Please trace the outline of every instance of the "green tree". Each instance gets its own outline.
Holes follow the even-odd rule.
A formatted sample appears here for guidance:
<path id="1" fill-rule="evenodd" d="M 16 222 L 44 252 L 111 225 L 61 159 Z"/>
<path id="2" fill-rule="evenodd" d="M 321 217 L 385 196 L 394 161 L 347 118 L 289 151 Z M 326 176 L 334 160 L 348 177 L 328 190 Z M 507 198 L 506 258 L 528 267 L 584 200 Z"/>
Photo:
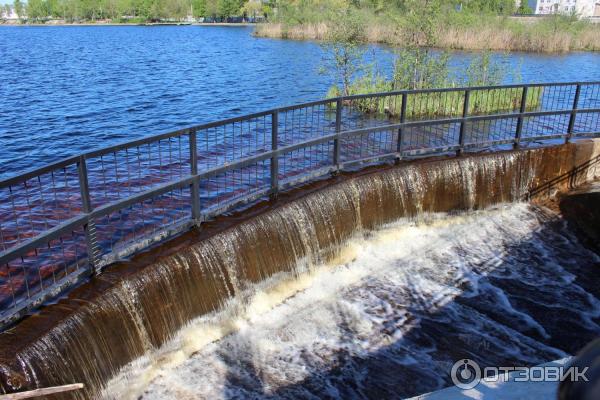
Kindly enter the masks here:
<path id="1" fill-rule="evenodd" d="M 523 15 L 529 15 L 534 13 L 534 12 L 531 7 L 530 7 L 526 1 L 527 0 L 522 0 L 520 5 L 517 10 L 517 13 Z"/>
<path id="2" fill-rule="evenodd" d="M 239 15 L 241 9 L 244 2 L 243 0 L 218 0 L 218 16 L 225 18 Z"/>
<path id="3" fill-rule="evenodd" d="M 399 26 L 406 46 L 397 52 L 394 65 L 393 89 L 419 89 L 443 86 L 447 82 L 449 73 L 449 54 L 445 53 L 438 55 L 434 54 L 431 49 L 436 45 L 436 30 L 443 8 L 443 0 L 426 0 L 422 2 L 417 0 L 405 0 L 402 6 L 406 10 Z"/>
<path id="4" fill-rule="evenodd" d="M 190 10 L 190 6 L 188 0 L 168 0 L 164 2 L 163 11 L 163 15 L 167 18 L 178 20 L 182 20 L 189 14 Z"/>
<path id="5" fill-rule="evenodd" d="M 475 57 L 471 62 L 466 71 L 466 79 L 465 83 L 469 86 L 487 86 L 500 85 L 506 74 L 506 70 L 502 64 L 494 61 L 491 56 L 490 52 L 483 52 Z"/>
<path id="6" fill-rule="evenodd" d="M 337 82 L 342 84 L 342 88 L 341 92 L 335 85 L 331 94 L 336 95 L 350 96 L 350 90 L 351 84 L 354 78 L 359 72 L 364 71 L 363 59 L 365 52 L 364 44 L 366 40 L 364 26 L 356 15 L 353 15 L 349 10 L 343 14 L 339 14 L 339 23 L 333 24 L 329 29 L 326 40 L 323 46 L 325 53 L 325 63 L 322 69 L 322 73 L 332 72 Z"/>
<path id="7" fill-rule="evenodd" d="M 263 12 L 263 5 L 261 1 L 254 1 L 250 0 L 243 5 L 241 9 L 241 13 L 248 17 L 255 18 Z"/>
<path id="8" fill-rule="evenodd" d="M 22 20 L 25 15 L 25 12 L 23 3 L 19 0 L 14 0 L 13 6 L 16 13 L 20 20 Z"/>
<path id="9" fill-rule="evenodd" d="M 206 12 L 205 16 L 214 18 L 219 16 L 219 0 L 206 0 Z"/>
<path id="10" fill-rule="evenodd" d="M 193 14 L 194 17 L 203 17 L 207 16 L 207 1 L 205 0 L 192 0 L 192 4 Z"/>
<path id="11" fill-rule="evenodd" d="M 61 16 L 59 0 L 45 0 L 45 5 L 48 16 L 57 17 Z"/>
<path id="12" fill-rule="evenodd" d="M 477 12 L 491 12 L 499 14 L 504 14 L 506 15 L 514 13 L 516 9 L 516 0 L 464 0 L 460 2 L 466 10 Z"/>
<path id="13" fill-rule="evenodd" d="M 29 0 L 27 3 L 27 15 L 29 20 L 39 21 L 48 18 L 48 11 L 46 7 L 46 3 L 42 0 Z"/>

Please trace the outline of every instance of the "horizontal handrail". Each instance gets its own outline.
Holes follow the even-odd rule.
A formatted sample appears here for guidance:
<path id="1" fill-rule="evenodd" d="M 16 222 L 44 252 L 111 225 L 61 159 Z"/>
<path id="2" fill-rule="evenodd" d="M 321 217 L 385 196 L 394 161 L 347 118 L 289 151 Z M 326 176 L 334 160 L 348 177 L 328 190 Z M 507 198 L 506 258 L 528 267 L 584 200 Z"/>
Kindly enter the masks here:
<path id="1" fill-rule="evenodd" d="M 363 94 L 352 95 L 344 97 L 340 97 L 340 99 L 347 100 L 360 99 L 370 97 L 397 96 L 405 94 L 442 93 L 456 91 L 464 91 L 468 90 L 472 91 L 485 90 L 512 89 L 527 87 L 554 87 L 565 86 L 588 85 L 595 85 L 600 84 L 600 81 L 584 81 L 580 82 L 566 82 L 544 83 L 513 84 L 503 85 L 481 86 L 466 86 L 426 89 L 418 89 L 402 90 L 387 92 L 379 92 Z"/>
<path id="2" fill-rule="evenodd" d="M 57 239 L 66 232 L 69 232 L 78 227 L 85 225 L 89 219 L 89 215 L 85 214 L 70 219 L 56 227 L 50 229 L 43 234 L 30 239 L 4 252 L 0 253 L 0 265 L 4 264 L 35 249 L 51 240 Z"/>
<path id="3" fill-rule="evenodd" d="M 509 89 L 515 89 L 527 87 L 551 87 L 585 85 L 600 85 L 600 81 L 583 81 L 579 82 L 563 82 L 518 84 L 482 86 L 403 90 L 346 96 L 342 96 L 271 109 L 264 111 L 218 121 L 193 126 L 169 132 L 154 135 L 143 138 L 125 142 L 108 147 L 97 149 L 74 156 L 70 156 L 58 161 L 39 168 L 35 168 L 18 175 L 0 180 L 0 189 L 18 183 L 49 171 L 73 164 L 82 156 L 87 159 L 122 150 L 139 146 L 161 140 L 203 130 L 270 115 L 276 112 L 284 112 L 296 109 L 344 101 L 357 100 L 371 97 L 400 96 L 404 94 L 413 94 L 434 93 L 486 90 Z"/>
<path id="4" fill-rule="evenodd" d="M 600 93 L 600 82 L 564 82 L 410 90 L 337 97 L 278 108 L 177 130 L 85 152 L 0 181 L 0 190 L 10 188 L 9 200 L 0 198 L 0 236 L 5 223 L 17 232 L 9 242 L 1 236 L 0 268 L 20 262 L 26 285 L 28 272 L 37 270 L 42 291 L 31 294 L 28 286 L 26 299 L 17 301 L 20 292 L 15 293 L 8 273 L 14 303 L 12 309 L 0 309 L 0 328 L 6 319 L 17 317 L 44 299 L 55 295 L 57 285 L 74 284 L 82 274 L 79 268 L 69 272 L 69 265 L 78 254 L 77 245 L 66 256 L 63 239 L 77 230 L 82 231 L 85 242 L 84 261 L 90 273 L 97 273 L 110 262 L 224 212 L 267 196 L 276 196 L 279 191 L 354 165 L 453 152 L 460 154 L 466 150 L 511 144 L 515 147 L 532 140 L 566 139 L 581 135 L 599 135 L 600 105 L 595 99 Z M 426 119 L 407 120 L 407 103 L 410 95 L 457 92 L 462 100 L 448 109 L 440 99 L 438 111 L 419 116 Z M 66 276 L 55 278 L 48 289 L 36 260 L 41 257 L 37 249 L 58 241 L 63 253 L 57 257 L 65 264 Z M 377 106 L 376 113 L 384 114 L 385 103 L 366 104 L 360 100 L 389 98 L 397 106 L 395 96 L 401 96 L 401 108 L 396 123 L 386 115 L 384 121 L 373 119 L 378 124 L 363 127 L 358 124 L 364 114 L 359 108 Z M 66 208 L 67 219 L 55 221 L 41 229 L 31 214 L 30 192 L 37 189 L 35 200 L 43 207 L 35 213 L 44 215 L 44 197 L 55 196 L 53 207 Z M 470 109 L 473 92 L 515 88 L 507 105 L 480 109 L 473 116 Z M 160 160 L 161 141 L 169 140 L 166 152 L 171 152 L 171 138 L 178 138 L 178 159 L 152 164 L 149 157 L 145 165 L 140 159 L 141 146 L 158 144 L 158 156 Z M 487 136 L 481 140 L 470 136 L 467 125 L 490 121 L 510 130 L 507 137 Z M 174 192 L 179 193 L 178 206 L 185 208 L 164 226 L 164 214 Z M 64 168 L 62 179 L 75 181 L 59 185 L 58 190 L 65 192 L 65 203 L 58 202 L 54 175 Z M 211 145 L 225 146 L 228 142 L 216 140 L 222 135 L 230 135 L 231 152 L 215 153 L 210 157 Z M 363 155 L 362 144 L 363 139 L 384 141 L 377 144 L 382 149 Z M 551 128 L 545 122 L 534 126 L 535 132 L 528 131 L 527 120 L 559 118 Z M 115 237 L 110 236 L 110 250 L 106 249 L 98 237 L 114 228 L 117 223 Z M 538 96 L 528 108 L 528 88 L 572 87 L 554 91 L 529 91 L 529 95 Z M 158 227 L 157 231 L 137 231 L 146 224 L 145 211 Z M 44 191 L 41 176 L 52 173 L 52 192 Z M 26 203 L 15 207 L 14 190 L 23 189 Z M 312 151 L 320 161 L 313 167 L 311 155 L 307 161 L 293 155 Z M 97 201 L 98 192 L 111 190 L 111 185 L 117 186 L 116 192 Z M 591 116 L 592 126 L 576 124 L 577 117 Z M 415 132 L 424 139 L 414 145 L 405 136 Z M 592 91 L 580 108 L 580 97 L 588 85 Z M 117 153 L 125 150 L 125 165 L 119 165 Z M 255 124 L 255 139 L 247 137 L 251 124 Z M 137 165 L 130 165 L 128 156 L 137 154 Z M 141 214 L 142 224 L 133 217 L 134 207 Z M 550 101 L 550 110 L 542 104 L 547 94 Z M 353 149 L 341 150 L 345 143 L 354 143 Z M 245 148 L 242 135 L 253 142 Z M 106 181 L 105 173 L 114 173 L 113 180 Z M 40 188 L 26 182 L 36 178 Z M 206 143 L 204 150 L 197 148 L 200 140 Z M 158 218 L 152 204 L 158 200 Z M 110 172 L 102 162 L 112 162 Z M 88 163 L 95 163 L 92 172 L 88 171 Z M 248 123 L 246 132 L 238 123 Z M 294 115 L 300 115 L 303 120 L 293 121 Z M 314 124 L 314 107 L 319 120 Z M 368 139 L 379 135 L 388 139 Z M 2 213 L 2 206 L 13 213 Z M 114 153 L 107 161 L 101 157 Z M 210 134 L 211 128 L 223 128 Z M 27 230 L 26 234 L 18 234 L 22 228 Z M 439 134 L 428 133 L 428 127 Z M 342 158 L 343 151 L 352 153 Z M 66 168 L 74 168 L 68 176 Z M 200 191 L 208 193 L 201 199 Z M 344 107 L 351 114 L 343 114 Z M 291 127 L 286 124 L 289 116 Z"/>
<path id="5" fill-rule="evenodd" d="M 225 164 L 221 166 L 205 170 L 198 174 L 174 181 L 112 203 L 101 206 L 89 213 L 73 218 L 57 227 L 22 244 L 13 249 L 0 253 L 0 265 L 15 257 L 21 256 L 41 244 L 54 239 L 78 226 L 86 225 L 89 219 L 102 217 L 132 205 L 189 185 L 195 180 L 208 178 L 229 171 L 241 169 L 257 162 L 267 160 L 296 150 L 329 142 L 338 139 L 405 128 L 454 124 L 466 121 L 475 121 L 494 120 L 521 117 L 530 117 L 554 115 L 569 115 L 572 110 L 560 110 L 558 111 L 530 112 L 515 114 L 502 114 L 422 121 L 407 122 L 359 129 L 335 133 L 280 148 Z M 522 138 L 521 141 L 562 137 L 566 135 L 545 135 L 533 137 Z M 492 141 L 486 142 L 486 145 L 492 145 L 512 143 L 512 140 Z M 600 108 L 576 110 L 581 113 L 592 112 L 600 113 Z M 474 143 L 465 146 L 474 147 L 482 144 Z M 390 152 L 383 156 L 395 155 L 397 152 Z M 457 146 L 444 146 L 446 150 Z M 422 149 L 427 151 L 432 149 Z"/>

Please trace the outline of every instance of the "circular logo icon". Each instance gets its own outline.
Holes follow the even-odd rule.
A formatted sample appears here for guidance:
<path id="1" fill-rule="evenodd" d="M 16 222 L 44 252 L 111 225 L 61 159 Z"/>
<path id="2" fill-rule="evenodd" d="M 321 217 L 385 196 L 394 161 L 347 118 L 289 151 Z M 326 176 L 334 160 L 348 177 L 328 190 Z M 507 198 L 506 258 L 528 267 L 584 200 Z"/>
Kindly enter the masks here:
<path id="1" fill-rule="evenodd" d="M 474 388 L 480 382 L 481 378 L 481 370 L 479 366 L 475 361 L 468 359 L 464 359 L 456 362 L 453 366 L 451 370 L 451 377 L 454 385 L 460 388 L 465 390 Z"/>

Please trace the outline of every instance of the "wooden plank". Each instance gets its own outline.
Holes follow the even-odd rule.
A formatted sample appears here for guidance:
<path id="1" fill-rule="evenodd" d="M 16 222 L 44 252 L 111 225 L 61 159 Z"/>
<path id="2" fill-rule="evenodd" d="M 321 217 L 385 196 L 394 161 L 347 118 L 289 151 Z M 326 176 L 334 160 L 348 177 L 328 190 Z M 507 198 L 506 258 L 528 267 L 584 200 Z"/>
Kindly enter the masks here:
<path id="1" fill-rule="evenodd" d="M 60 386 L 45 388 L 37 389 L 29 391 L 15 393 L 4 395 L 0 395 L 0 400 L 18 400 L 34 398 L 36 397 L 60 393 L 77 390 L 84 388 L 84 384 L 80 383 L 71 384 Z"/>

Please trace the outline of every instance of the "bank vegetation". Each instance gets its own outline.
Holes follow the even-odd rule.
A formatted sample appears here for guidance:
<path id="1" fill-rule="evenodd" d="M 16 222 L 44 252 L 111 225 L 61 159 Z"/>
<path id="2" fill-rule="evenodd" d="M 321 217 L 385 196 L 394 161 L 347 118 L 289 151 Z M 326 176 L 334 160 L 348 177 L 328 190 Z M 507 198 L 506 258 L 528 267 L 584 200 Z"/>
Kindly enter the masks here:
<path id="1" fill-rule="evenodd" d="M 600 25 L 581 20 L 575 15 L 558 15 L 546 17 L 520 17 L 514 15 L 518 10 L 510 6 L 516 2 L 503 0 L 461 1 L 462 7 L 453 0 L 403 0 L 384 2 L 372 1 L 308 0 L 301 1 L 287 0 L 281 2 L 276 14 L 272 16 L 271 22 L 257 26 L 255 34 L 260 37 L 295 39 L 326 40 L 332 28 L 345 18 L 353 18 L 360 24 L 368 42 L 402 47 L 411 33 L 411 20 L 415 14 L 422 15 L 420 9 L 424 7 L 431 11 L 430 18 L 433 24 L 432 34 L 436 47 L 446 49 L 543 52 L 600 51 Z"/>
<path id="2" fill-rule="evenodd" d="M 329 76 L 333 83 L 327 94 L 328 98 L 345 97 L 363 94 L 437 88 L 497 86 L 506 81 L 516 82 L 520 81 L 519 67 L 511 67 L 506 57 L 494 55 L 487 51 L 479 52 L 466 68 L 456 71 L 451 65 L 449 51 L 433 51 L 438 42 L 435 13 L 437 9 L 437 3 L 425 1 L 423 5 L 406 15 L 402 46 L 392 48 L 392 70 L 379 68 L 377 60 L 366 63 L 368 33 L 364 28 L 361 19 L 354 14 L 349 14 L 328 29 L 324 35 L 322 44 L 324 57 L 321 73 Z M 463 91 L 444 91 L 432 93 L 418 92 L 408 96 L 404 111 L 412 118 L 430 118 L 435 116 L 456 117 L 462 114 L 465 100 Z M 523 90 L 511 88 L 499 88 L 494 90 L 472 91 L 470 101 L 470 111 L 472 115 L 512 111 L 520 108 L 523 97 Z M 351 99 L 352 106 L 366 114 L 384 114 L 394 119 L 400 116 L 403 105 L 395 96 Z M 532 88 L 527 94 L 525 105 L 529 111 L 538 107 L 543 92 L 538 88 Z"/>

